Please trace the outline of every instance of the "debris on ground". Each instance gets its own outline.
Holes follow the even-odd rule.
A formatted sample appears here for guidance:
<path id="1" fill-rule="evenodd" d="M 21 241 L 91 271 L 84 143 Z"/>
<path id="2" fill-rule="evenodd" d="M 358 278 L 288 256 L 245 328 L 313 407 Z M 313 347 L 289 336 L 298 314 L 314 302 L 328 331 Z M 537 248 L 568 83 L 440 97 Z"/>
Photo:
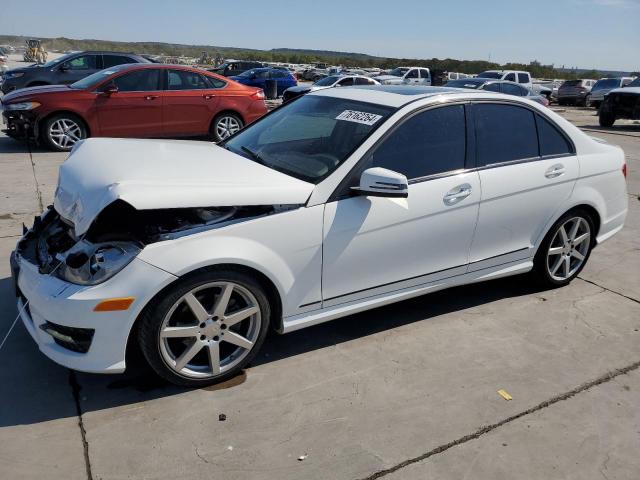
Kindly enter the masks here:
<path id="1" fill-rule="evenodd" d="M 298 461 L 304 461 L 308 456 L 309 455 L 305 454 L 303 455 L 302 455 L 298 457 Z"/>
<path id="2" fill-rule="evenodd" d="M 219 414 L 219 418 L 218 416 L 219 421 L 226 421 L 226 415 L 224 414 Z"/>
<path id="3" fill-rule="evenodd" d="M 504 400 L 511 401 L 513 398 L 506 390 L 502 389 L 497 392 Z"/>

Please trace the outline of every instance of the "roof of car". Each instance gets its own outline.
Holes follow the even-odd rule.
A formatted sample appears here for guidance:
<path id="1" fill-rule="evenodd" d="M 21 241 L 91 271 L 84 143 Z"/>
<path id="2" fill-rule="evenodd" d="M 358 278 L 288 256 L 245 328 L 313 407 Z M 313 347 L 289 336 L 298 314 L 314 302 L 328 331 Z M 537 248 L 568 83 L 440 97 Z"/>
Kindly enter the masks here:
<path id="1" fill-rule="evenodd" d="M 418 99 L 431 97 L 446 94 L 474 94 L 474 90 L 442 87 L 417 86 L 399 85 L 363 85 L 361 86 L 352 86 L 340 88 L 331 88 L 312 92 L 311 95 L 317 95 L 349 99 L 365 102 L 389 106 L 398 108 Z"/>

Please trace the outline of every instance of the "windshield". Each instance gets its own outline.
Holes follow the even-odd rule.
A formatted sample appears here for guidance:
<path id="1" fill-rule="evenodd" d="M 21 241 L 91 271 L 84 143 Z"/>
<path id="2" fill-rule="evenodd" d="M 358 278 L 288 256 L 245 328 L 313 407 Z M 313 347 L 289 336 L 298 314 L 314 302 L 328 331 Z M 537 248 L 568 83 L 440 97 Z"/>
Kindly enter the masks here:
<path id="1" fill-rule="evenodd" d="M 409 70 L 408 68 L 400 67 L 398 67 L 389 72 L 389 75 L 401 77 Z"/>
<path id="2" fill-rule="evenodd" d="M 96 85 L 104 80 L 109 76 L 117 72 L 122 69 L 131 66 L 127 64 L 116 66 L 105 69 L 88 76 L 70 85 L 70 88 L 77 89 L 88 89 Z"/>
<path id="3" fill-rule="evenodd" d="M 314 83 L 314 85 L 319 86 L 331 86 L 341 77 L 337 76 L 331 76 L 318 80 L 318 81 Z"/>
<path id="4" fill-rule="evenodd" d="M 446 83 L 445 87 L 462 88 L 473 89 L 477 89 L 484 83 L 481 81 L 474 81 L 467 79 L 461 79 L 459 80 L 453 80 Z"/>
<path id="5" fill-rule="evenodd" d="M 477 75 L 478 78 L 482 78 L 501 79 L 502 77 L 502 73 L 496 72 L 483 72 Z"/>
<path id="6" fill-rule="evenodd" d="M 276 110 L 231 138 L 223 145 L 226 149 L 281 172 L 299 179 L 316 184 L 333 172 L 375 129 L 379 127 L 392 112 L 392 108 L 373 104 L 338 98 L 311 95 L 303 97 Z"/>
<path id="7" fill-rule="evenodd" d="M 625 86 L 627 87 L 640 87 L 640 76 L 630 83 Z"/>
<path id="8" fill-rule="evenodd" d="M 603 89 L 611 89 L 616 88 L 620 86 L 620 80 L 618 79 L 603 79 L 596 82 L 592 89 L 593 91 Z"/>
<path id="9" fill-rule="evenodd" d="M 52 67 L 70 58 L 75 53 L 69 53 L 71 54 L 66 54 L 51 60 L 42 65 L 44 68 Z"/>

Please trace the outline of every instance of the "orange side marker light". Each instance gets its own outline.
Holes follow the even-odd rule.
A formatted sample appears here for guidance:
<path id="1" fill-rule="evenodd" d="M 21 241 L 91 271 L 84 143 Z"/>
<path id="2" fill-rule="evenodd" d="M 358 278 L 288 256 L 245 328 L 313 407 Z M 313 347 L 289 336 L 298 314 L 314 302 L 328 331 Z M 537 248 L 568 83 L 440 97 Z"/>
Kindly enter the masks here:
<path id="1" fill-rule="evenodd" d="M 95 312 L 122 311 L 127 310 L 135 300 L 135 297 L 123 297 L 119 298 L 112 298 L 103 300 L 97 304 L 94 308 Z"/>

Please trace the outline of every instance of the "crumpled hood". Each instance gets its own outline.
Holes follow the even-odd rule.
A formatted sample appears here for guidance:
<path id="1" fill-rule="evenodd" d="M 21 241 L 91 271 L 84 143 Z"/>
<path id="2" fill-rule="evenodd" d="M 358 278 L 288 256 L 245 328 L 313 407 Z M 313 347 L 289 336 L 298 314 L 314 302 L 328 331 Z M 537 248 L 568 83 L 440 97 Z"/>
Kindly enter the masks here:
<path id="1" fill-rule="evenodd" d="M 5 105 L 11 102 L 22 101 L 35 97 L 42 94 L 62 93 L 66 93 L 71 90 L 69 86 L 65 85 L 45 85 L 41 86 L 29 87 L 15 90 L 7 94 L 2 97 L 2 101 Z"/>
<path id="2" fill-rule="evenodd" d="M 53 206 L 61 216 L 73 223 L 77 236 L 85 233 L 101 211 L 118 198 L 139 210 L 177 208 L 304 204 L 311 194 L 313 185 L 264 166 L 208 142 L 188 141 L 93 138 L 84 141 L 75 148 L 59 169 L 59 178 Z"/>

